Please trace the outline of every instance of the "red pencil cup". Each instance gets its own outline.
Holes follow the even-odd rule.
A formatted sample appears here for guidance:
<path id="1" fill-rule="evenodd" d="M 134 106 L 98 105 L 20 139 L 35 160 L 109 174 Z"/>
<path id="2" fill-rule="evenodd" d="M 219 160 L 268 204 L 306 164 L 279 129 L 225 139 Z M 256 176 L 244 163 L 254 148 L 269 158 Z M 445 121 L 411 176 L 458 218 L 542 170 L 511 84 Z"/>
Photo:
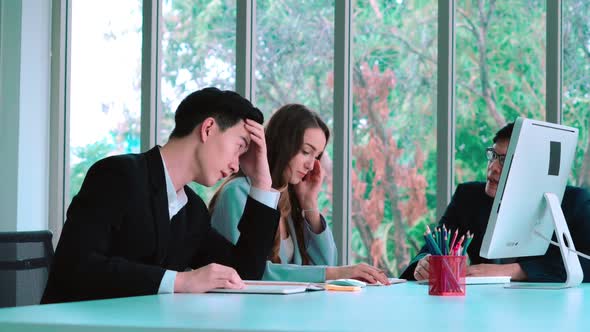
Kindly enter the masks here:
<path id="1" fill-rule="evenodd" d="M 465 296 L 466 256 L 445 256 L 432 255 L 428 256 L 429 262 L 429 295 L 442 296 Z"/>

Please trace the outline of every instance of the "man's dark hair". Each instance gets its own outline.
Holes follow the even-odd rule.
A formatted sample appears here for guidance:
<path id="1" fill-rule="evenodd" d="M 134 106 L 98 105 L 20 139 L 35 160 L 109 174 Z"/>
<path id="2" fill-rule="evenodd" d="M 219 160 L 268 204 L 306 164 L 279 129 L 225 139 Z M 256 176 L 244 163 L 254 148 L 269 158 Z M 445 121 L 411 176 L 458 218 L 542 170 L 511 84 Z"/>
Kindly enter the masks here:
<path id="1" fill-rule="evenodd" d="M 233 91 L 223 91 L 213 87 L 208 87 L 190 94 L 182 100 L 175 113 L 175 126 L 170 136 L 172 138 L 181 138 L 188 135 L 201 123 L 208 117 L 214 118 L 222 131 L 228 129 L 236 124 L 241 120 L 250 119 L 262 124 L 263 122 L 263 116 L 260 110 L 252 105 L 249 101 Z"/>
<path id="2" fill-rule="evenodd" d="M 500 129 L 495 135 L 493 139 L 493 143 L 495 143 L 499 140 L 510 140 L 513 131 L 514 123 L 515 122 L 510 122 Z"/>

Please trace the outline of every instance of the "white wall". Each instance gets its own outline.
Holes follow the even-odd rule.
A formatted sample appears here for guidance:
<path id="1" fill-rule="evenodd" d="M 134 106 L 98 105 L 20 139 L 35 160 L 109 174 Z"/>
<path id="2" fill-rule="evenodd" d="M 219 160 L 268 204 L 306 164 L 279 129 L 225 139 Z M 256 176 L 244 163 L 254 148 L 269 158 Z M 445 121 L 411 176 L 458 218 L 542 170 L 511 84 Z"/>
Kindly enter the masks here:
<path id="1" fill-rule="evenodd" d="M 0 231 L 17 231 L 47 229 L 48 212 L 49 138 L 50 47 L 51 2 L 44 0 L 24 0 L 20 1 L 0 0 L 0 106 L 0 153 L 1 157 L 0 168 L 1 179 L 0 192 Z"/>
<path id="2" fill-rule="evenodd" d="M 49 133 L 50 49 L 51 12 L 50 7 L 50 1 L 42 0 L 22 0 L 20 93 L 19 145 L 18 212 L 17 230 L 36 230 L 47 229 L 48 212 L 49 172 Z"/>

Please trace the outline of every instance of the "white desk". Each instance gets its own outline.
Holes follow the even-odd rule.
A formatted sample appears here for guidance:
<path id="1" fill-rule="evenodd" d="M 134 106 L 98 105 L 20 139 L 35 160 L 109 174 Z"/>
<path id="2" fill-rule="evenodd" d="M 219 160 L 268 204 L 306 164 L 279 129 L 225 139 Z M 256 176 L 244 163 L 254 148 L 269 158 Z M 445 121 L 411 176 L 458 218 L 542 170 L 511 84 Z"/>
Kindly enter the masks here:
<path id="1" fill-rule="evenodd" d="M 467 286 L 467 295 L 463 297 L 436 297 L 427 295 L 427 286 L 408 283 L 386 287 L 368 287 L 358 293 L 338 292 L 317 292 L 287 295 L 200 294 L 194 295 L 176 294 L 24 307 L 0 309 L 0 331 L 213 331 L 429 331 L 437 331 L 590 331 L 590 284 L 578 288 L 562 290 L 527 290 L 505 289 L 500 285 L 479 285 Z"/>

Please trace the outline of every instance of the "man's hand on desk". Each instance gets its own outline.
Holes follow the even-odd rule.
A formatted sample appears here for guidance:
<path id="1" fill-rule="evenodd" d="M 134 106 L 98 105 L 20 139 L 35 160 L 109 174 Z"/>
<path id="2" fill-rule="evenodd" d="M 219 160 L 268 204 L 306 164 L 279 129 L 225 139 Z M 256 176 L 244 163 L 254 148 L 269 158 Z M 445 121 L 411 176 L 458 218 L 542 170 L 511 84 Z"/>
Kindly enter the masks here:
<path id="1" fill-rule="evenodd" d="M 429 278 L 429 261 L 428 256 L 430 256 L 430 254 L 427 255 L 419 260 L 414 271 L 414 277 L 417 281 L 424 280 Z"/>
<path id="2" fill-rule="evenodd" d="M 213 263 L 198 269 L 187 272 L 179 272 L 176 276 L 174 284 L 174 293 L 202 293 L 217 288 L 240 289 L 246 287 L 239 275 L 233 268 L 218 264 Z"/>
<path id="3" fill-rule="evenodd" d="M 511 280 L 516 281 L 522 281 L 527 279 L 527 275 L 517 262 L 510 264 L 479 264 L 467 266 L 466 276 L 480 277 L 495 276 L 511 276 Z M 419 281 L 429 278 L 429 267 L 427 255 L 419 261 L 415 269 L 414 274 L 415 279 Z"/>
<path id="4" fill-rule="evenodd" d="M 510 264 L 481 264 L 471 265 L 467 267 L 466 276 L 473 276 L 477 277 L 484 276 L 511 276 L 511 281 L 521 281 L 526 280 L 527 276 L 518 263 L 514 263 Z"/>

